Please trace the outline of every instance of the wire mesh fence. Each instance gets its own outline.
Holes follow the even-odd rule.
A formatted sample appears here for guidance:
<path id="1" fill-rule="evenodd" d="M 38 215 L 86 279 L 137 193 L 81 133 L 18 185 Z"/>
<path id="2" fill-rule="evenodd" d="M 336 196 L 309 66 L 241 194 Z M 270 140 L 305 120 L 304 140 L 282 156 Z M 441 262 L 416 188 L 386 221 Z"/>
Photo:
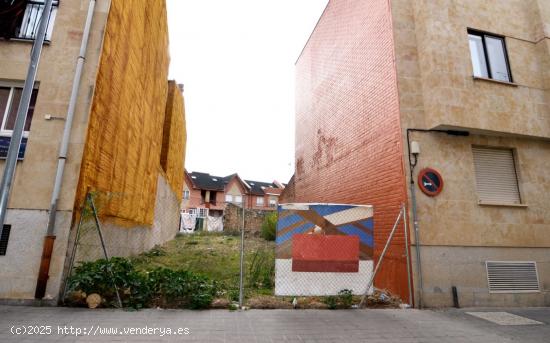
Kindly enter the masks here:
<path id="1" fill-rule="evenodd" d="M 126 306 L 134 303 L 132 297 L 141 297 L 132 288 L 129 272 L 124 270 L 125 275 L 111 275 L 111 270 L 130 268 L 147 280 L 160 269 L 164 273 L 176 272 L 166 282 L 186 284 L 189 280 L 180 278 L 183 274 L 204 277 L 216 288 L 211 296 L 213 305 L 223 307 L 257 294 L 271 294 L 274 282 L 274 242 L 261 238 L 260 229 L 263 218 L 255 210 L 248 210 L 230 203 L 223 203 L 224 211 L 211 211 L 207 208 L 191 210 L 167 209 L 166 202 L 158 202 L 152 224 L 135 224 L 127 218 L 116 217 L 117 207 L 130 195 L 95 192 L 88 194 L 78 216 L 78 222 L 72 234 L 72 246 L 70 252 L 64 297 L 69 303 L 83 305 L 91 291 L 102 299 L 96 306 Z M 154 293 L 146 296 L 150 299 L 139 306 L 150 306 L 159 305 L 160 291 L 150 284 L 144 292 Z M 97 280 L 85 280 L 93 270 L 103 271 L 103 276 Z M 162 306 L 178 308 L 177 301 L 162 299 Z M 247 216 L 244 221 L 245 227 L 244 242 L 241 238 L 243 215 Z M 245 245 L 241 272 L 241 241 Z M 225 221 L 228 225 L 224 226 L 224 213 L 234 219 Z M 115 297 L 120 293 L 121 302 Z M 265 211 L 265 215 L 274 211 Z"/>
<path id="2" fill-rule="evenodd" d="M 327 296 L 336 295 L 343 291 L 358 295 L 373 292 L 367 287 L 373 271 L 373 232 L 374 228 L 372 206 L 313 204 L 290 204 L 281 206 L 277 228 L 276 275 L 275 295 Z"/>
<path id="3" fill-rule="evenodd" d="M 97 306 L 109 306 L 216 307 L 221 308 L 247 306 L 258 308 L 332 308 L 336 306 L 346 307 L 359 303 L 361 295 L 372 295 L 374 234 L 373 210 L 371 206 L 311 204 L 291 204 L 278 206 L 278 210 L 259 211 L 242 207 L 232 203 L 222 203 L 223 211 L 201 208 L 169 211 L 165 206 L 156 207 L 152 225 L 131 225 L 127 219 L 113 217 L 114 203 L 121 203 L 120 194 L 92 193 L 86 196 L 74 234 L 64 298 L 74 300 L 76 291 L 77 302 L 83 306 L 93 292 Z M 98 271 L 102 276 L 95 280 L 94 271 Z"/>
<path id="4" fill-rule="evenodd" d="M 104 192 L 93 192 L 88 194 L 77 216 L 79 223 L 76 229 L 76 248 L 74 258 L 74 262 L 92 261 L 104 257 L 104 251 L 108 252 L 109 256 L 117 256 L 124 257 L 138 254 L 174 238 L 179 231 L 180 223 L 179 206 L 171 201 L 165 201 L 161 198 L 157 200 L 158 205 L 154 212 L 154 216 L 149 223 L 136 223 L 131 216 L 117 216 L 118 207 L 123 206 L 135 195 Z M 99 231 L 104 239 L 101 243 Z"/>
<path id="5" fill-rule="evenodd" d="M 108 192 L 88 192 L 82 205 L 76 214 L 77 224 L 72 231 L 69 242 L 69 249 L 70 253 L 66 267 L 66 276 L 63 291 L 63 300 L 78 304 L 85 300 L 90 292 L 96 295 L 95 306 L 103 305 L 120 307 L 132 303 L 131 299 L 123 304 L 120 300 L 123 296 L 122 292 L 129 292 L 132 288 L 124 284 L 130 280 L 113 273 L 113 269 L 129 265 L 126 260 L 119 259 L 112 263 L 113 258 L 134 258 L 155 248 L 174 238 L 178 232 L 180 223 L 179 204 L 170 192 L 157 192 L 157 205 L 154 210 L 154 216 L 149 223 L 136 223 L 131 215 L 133 211 L 123 211 L 127 215 L 121 216 L 118 209 L 128 203 L 132 203 L 137 195 Z M 82 294 L 84 299 L 74 299 L 74 291 L 78 291 L 77 298 Z M 92 275 L 92 271 L 103 275 Z M 123 271 L 128 274 L 128 270 Z"/>

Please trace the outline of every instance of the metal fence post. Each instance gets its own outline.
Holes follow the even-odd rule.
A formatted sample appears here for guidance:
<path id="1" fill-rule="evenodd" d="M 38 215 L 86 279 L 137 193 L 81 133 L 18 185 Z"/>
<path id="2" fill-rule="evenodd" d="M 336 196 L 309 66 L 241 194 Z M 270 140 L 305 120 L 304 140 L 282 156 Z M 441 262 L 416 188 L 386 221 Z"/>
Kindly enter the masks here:
<path id="1" fill-rule="evenodd" d="M 242 223 L 241 236 L 240 259 L 240 271 L 239 294 L 239 308 L 242 309 L 243 305 L 244 292 L 243 291 L 244 287 L 243 283 L 244 265 L 244 250 L 245 228 L 245 197 L 243 194 L 242 205 Z"/>
<path id="2" fill-rule="evenodd" d="M 86 198 L 80 215 L 79 224 L 78 223 L 75 239 L 73 245 L 70 259 L 69 264 L 69 269 L 66 276 L 64 283 L 63 293 L 63 297 L 62 302 L 65 303 L 67 293 L 68 281 L 72 273 L 74 262 L 76 256 L 76 252 L 78 244 L 80 238 L 80 234 L 84 216 L 87 203 L 87 198 Z"/>
<path id="3" fill-rule="evenodd" d="M 92 195 L 89 192 L 87 195 L 87 199 L 89 199 L 94 216 L 94 218 L 98 232 L 100 240 L 106 260 L 108 261 L 110 260 L 107 251 L 104 239 L 102 234 L 101 225 L 98 217 L 98 213 L 94 203 Z M 114 274 L 111 268 L 110 272 L 113 280 L 113 284 L 115 289 L 120 309 L 121 308 L 123 307 L 118 288 L 116 284 Z"/>
<path id="4" fill-rule="evenodd" d="M 393 236 L 404 212 L 403 207 L 400 210 L 399 214 L 394 224 L 391 232 L 386 243 L 374 270 L 371 278 L 368 284 L 364 295 L 363 294 L 359 307 L 363 307 L 366 301 L 368 291 L 372 286 L 376 275 L 387 250 L 393 238 Z"/>

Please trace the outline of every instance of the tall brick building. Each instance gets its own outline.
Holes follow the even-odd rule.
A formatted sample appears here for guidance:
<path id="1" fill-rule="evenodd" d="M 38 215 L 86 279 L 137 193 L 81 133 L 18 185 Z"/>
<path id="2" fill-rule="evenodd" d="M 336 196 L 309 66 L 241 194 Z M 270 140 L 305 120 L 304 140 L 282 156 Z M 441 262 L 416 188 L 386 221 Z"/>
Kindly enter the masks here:
<path id="1" fill-rule="evenodd" d="M 375 210 L 374 257 L 378 258 L 402 204 L 408 208 L 415 303 L 427 306 L 449 306 L 453 304 L 452 287 L 456 287 L 459 301 L 463 306 L 518 305 L 550 305 L 550 197 L 550 174 L 547 163 L 550 159 L 550 38 L 550 3 L 542 0 L 520 1 L 445 0 L 441 1 L 405 0 L 330 0 L 296 63 L 296 167 L 293 184 L 294 196 L 284 201 L 372 204 Z M 375 281 L 377 288 L 386 288 L 408 299 L 408 293 L 403 228 L 400 227 Z M 428 167 L 433 168 L 443 180 L 420 179 L 424 192 L 418 187 L 418 173 Z M 414 238 L 412 190 L 416 197 L 419 239 Z M 420 148 L 419 154 L 409 155 L 408 145 Z M 417 248 L 421 259 L 415 259 Z"/>

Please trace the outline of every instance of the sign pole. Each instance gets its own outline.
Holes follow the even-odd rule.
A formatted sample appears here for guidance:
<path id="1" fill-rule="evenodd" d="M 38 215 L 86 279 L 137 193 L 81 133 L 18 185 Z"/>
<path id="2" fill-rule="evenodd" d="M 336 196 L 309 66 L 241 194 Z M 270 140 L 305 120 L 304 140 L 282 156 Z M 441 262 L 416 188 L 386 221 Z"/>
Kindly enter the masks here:
<path id="1" fill-rule="evenodd" d="M 411 272 L 411 268 L 409 251 L 408 230 L 408 223 L 407 210 L 404 203 L 403 203 L 402 207 L 403 211 L 404 231 L 405 250 L 407 267 L 407 277 L 409 296 L 409 302 L 412 306 L 413 295 L 412 295 Z"/>

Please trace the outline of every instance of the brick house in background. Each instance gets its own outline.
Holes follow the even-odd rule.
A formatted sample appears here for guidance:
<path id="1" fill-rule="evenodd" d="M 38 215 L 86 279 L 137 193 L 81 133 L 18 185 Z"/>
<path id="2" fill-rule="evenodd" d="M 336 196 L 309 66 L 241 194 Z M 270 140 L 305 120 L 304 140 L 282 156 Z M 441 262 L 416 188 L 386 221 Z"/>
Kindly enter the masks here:
<path id="1" fill-rule="evenodd" d="M 541 306 L 550 304 L 550 173 L 548 167 L 550 150 L 550 2 L 545 0 L 519 1 L 472 1 L 368 0 L 330 0 L 296 63 L 296 169 L 284 201 L 374 204 L 374 259 L 378 258 L 402 204 L 407 204 L 410 231 L 415 302 L 430 306 L 451 306 L 453 302 L 452 287 L 457 287 L 460 306 Z M 403 228 L 401 226 L 375 280 L 375 286 L 388 289 L 407 300 L 408 294 Z M 417 186 L 419 172 L 428 167 L 435 169 L 444 180 L 433 190 L 432 174 L 420 180 L 426 195 Z M 412 216 L 413 194 L 418 208 L 419 238 L 415 239 Z M 415 151 L 407 149 L 413 140 Z"/>
<path id="2" fill-rule="evenodd" d="M 182 209 L 199 209 L 203 208 L 208 210 L 208 215 L 215 216 L 221 216 L 225 207 L 224 200 L 224 192 L 227 180 L 225 177 L 214 176 L 207 173 L 195 172 L 189 173 L 185 170 L 185 176 L 183 188 L 183 192 Z M 204 217 L 203 213 L 207 213 L 204 211 L 198 215 Z"/>
<path id="3" fill-rule="evenodd" d="M 167 15 L 165 1 L 132 0 L 54 1 L 38 71 L 36 84 L 25 128 L 25 137 L 8 206 L 6 222 L 12 229 L 3 231 L 0 247 L 0 301 L 26 303 L 42 299 L 55 303 L 60 293 L 84 200 L 88 191 L 104 201 L 100 209 L 103 236 L 111 256 L 125 256 L 138 253 L 173 238 L 178 230 L 182 186 L 183 182 L 186 136 L 183 96 L 175 81 L 168 81 L 169 60 Z M 38 25 L 38 19 L 44 5 L 43 1 L 26 1 L 2 2 L 0 20 L 0 115 L 4 116 L 0 153 L 4 157 L 12 132 L 14 118 L 29 62 L 29 55 Z M 92 16 L 89 40 L 77 99 L 60 195 L 55 214 L 54 231 L 46 237 L 50 205 L 59 154 L 59 143 L 64 132 L 64 118 L 67 112 L 87 16 Z M 49 271 L 41 273 L 43 243 L 54 239 Z M 82 258 L 91 259 L 104 256 L 95 238 Z"/>
<path id="4" fill-rule="evenodd" d="M 238 206 L 242 205 L 244 195 L 246 195 L 249 191 L 249 185 L 236 174 L 233 174 L 227 177 L 227 181 L 224 192 L 224 201 L 227 205 L 227 203 L 232 203 Z M 248 203 L 248 199 L 244 199 Z"/>
<path id="5" fill-rule="evenodd" d="M 233 174 L 223 177 L 211 175 L 207 173 L 195 172 L 190 173 L 186 171 L 183 189 L 183 194 L 182 209 L 204 211 L 199 209 L 207 209 L 210 216 L 222 216 L 227 203 L 231 203 L 240 206 L 244 200 L 246 209 L 271 210 L 275 210 L 279 202 L 278 199 L 284 188 L 282 184 L 276 181 L 269 183 L 250 180 L 242 180 L 238 174 Z"/>
<path id="6" fill-rule="evenodd" d="M 276 181 L 269 183 L 250 180 L 245 180 L 246 184 L 249 186 L 247 194 L 247 208 L 260 209 L 276 209 L 279 202 L 278 199 L 284 188 L 283 185 Z"/>

